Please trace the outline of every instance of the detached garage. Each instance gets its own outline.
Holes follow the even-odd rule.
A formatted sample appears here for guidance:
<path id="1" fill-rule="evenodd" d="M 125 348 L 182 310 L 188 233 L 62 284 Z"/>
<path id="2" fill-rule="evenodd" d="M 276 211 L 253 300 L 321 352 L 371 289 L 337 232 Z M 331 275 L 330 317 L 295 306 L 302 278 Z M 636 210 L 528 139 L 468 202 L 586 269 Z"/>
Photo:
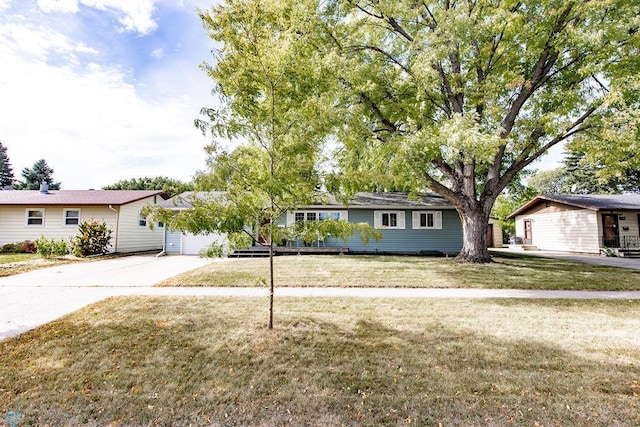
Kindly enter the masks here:
<path id="1" fill-rule="evenodd" d="M 215 233 L 204 235 L 195 235 L 191 233 L 185 233 L 175 230 L 170 230 L 169 227 L 165 227 L 165 231 L 163 251 L 167 254 L 194 255 L 199 255 L 202 250 L 207 248 L 213 243 L 222 244 L 226 237 L 222 234 Z M 160 207 L 177 211 L 183 210 L 192 207 L 191 200 L 199 197 L 199 193 L 195 192 L 187 192 L 163 202 Z M 202 196 L 211 196 L 211 193 L 203 193 Z"/>

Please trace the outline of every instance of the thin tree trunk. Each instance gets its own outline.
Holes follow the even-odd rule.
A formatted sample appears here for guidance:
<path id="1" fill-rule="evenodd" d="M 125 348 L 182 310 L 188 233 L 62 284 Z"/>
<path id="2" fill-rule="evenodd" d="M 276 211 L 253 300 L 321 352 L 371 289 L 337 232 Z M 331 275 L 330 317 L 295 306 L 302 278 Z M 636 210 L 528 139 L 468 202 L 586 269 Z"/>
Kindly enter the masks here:
<path id="1" fill-rule="evenodd" d="M 457 209 L 462 223 L 463 231 L 463 246 L 455 261 L 469 263 L 486 263 L 491 262 L 491 258 L 487 248 L 487 239 L 488 219 L 489 215 L 483 212 L 482 209 L 462 211 L 461 209 Z"/>
<path id="2" fill-rule="evenodd" d="M 271 237 L 269 244 L 269 280 L 270 284 L 269 305 L 269 316 L 268 329 L 273 329 L 273 321 L 274 299 L 274 262 L 273 264 L 274 257 L 273 244 L 273 240 Z"/>

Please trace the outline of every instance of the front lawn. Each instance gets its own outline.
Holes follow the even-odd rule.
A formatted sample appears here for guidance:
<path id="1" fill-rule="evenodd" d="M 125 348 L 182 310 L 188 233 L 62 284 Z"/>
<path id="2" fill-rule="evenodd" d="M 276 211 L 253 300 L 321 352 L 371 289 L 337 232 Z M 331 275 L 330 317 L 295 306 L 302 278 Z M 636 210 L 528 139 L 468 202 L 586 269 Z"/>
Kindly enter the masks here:
<path id="1" fill-rule="evenodd" d="M 275 331 L 266 331 L 267 303 L 266 299 L 210 298 L 125 298 L 108 299 L 16 338 L 0 342 L 0 417 L 12 410 L 22 414 L 24 425 L 271 426 L 486 425 L 569 426 L 600 425 L 635 426 L 640 425 L 640 305 L 634 301 L 506 300 L 460 300 L 276 299 Z"/>
<path id="2" fill-rule="evenodd" d="M 327 287 L 405 287 L 428 288 L 468 288 L 600 290 L 640 290 L 640 270 L 591 265 L 562 260 L 519 255 L 499 254 L 494 257 L 494 262 L 486 265 L 472 265 L 458 264 L 451 258 L 396 256 L 286 256 L 274 258 L 276 286 Z M 157 286 L 264 286 L 268 276 L 268 259 L 254 258 L 217 262 L 193 271 L 182 274 L 161 283 Z"/>

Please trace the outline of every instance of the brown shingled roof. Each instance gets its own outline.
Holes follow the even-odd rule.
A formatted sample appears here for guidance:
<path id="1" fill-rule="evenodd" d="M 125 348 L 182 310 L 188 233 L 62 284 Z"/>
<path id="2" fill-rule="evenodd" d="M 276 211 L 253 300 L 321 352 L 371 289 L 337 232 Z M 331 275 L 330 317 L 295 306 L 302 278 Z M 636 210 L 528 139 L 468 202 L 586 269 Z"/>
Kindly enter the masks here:
<path id="1" fill-rule="evenodd" d="M 520 207 L 507 217 L 512 218 L 526 211 L 534 205 L 542 201 L 547 201 L 554 202 L 576 207 L 595 211 L 606 210 L 640 210 L 640 194 L 598 195 L 600 194 L 574 195 L 547 194 L 537 196 Z"/>
<path id="2" fill-rule="evenodd" d="M 44 194 L 37 190 L 2 190 L 0 193 L 0 205 L 26 205 L 33 206 L 56 205 L 81 206 L 94 205 L 125 205 L 134 202 L 156 195 L 160 195 L 164 192 L 157 190 L 49 190 L 48 193 Z"/>

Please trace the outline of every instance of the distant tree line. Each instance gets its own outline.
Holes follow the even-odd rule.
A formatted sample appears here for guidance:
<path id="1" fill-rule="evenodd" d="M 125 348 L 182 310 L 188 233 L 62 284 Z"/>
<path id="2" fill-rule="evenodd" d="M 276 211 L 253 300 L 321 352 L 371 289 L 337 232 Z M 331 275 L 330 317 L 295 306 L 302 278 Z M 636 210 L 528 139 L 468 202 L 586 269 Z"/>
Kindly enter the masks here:
<path id="1" fill-rule="evenodd" d="M 105 190 L 160 190 L 172 196 L 188 191 L 192 191 L 195 186 L 191 183 L 187 183 L 174 179 L 162 176 L 158 177 L 151 177 L 135 178 L 119 181 L 113 184 L 102 187 Z"/>

